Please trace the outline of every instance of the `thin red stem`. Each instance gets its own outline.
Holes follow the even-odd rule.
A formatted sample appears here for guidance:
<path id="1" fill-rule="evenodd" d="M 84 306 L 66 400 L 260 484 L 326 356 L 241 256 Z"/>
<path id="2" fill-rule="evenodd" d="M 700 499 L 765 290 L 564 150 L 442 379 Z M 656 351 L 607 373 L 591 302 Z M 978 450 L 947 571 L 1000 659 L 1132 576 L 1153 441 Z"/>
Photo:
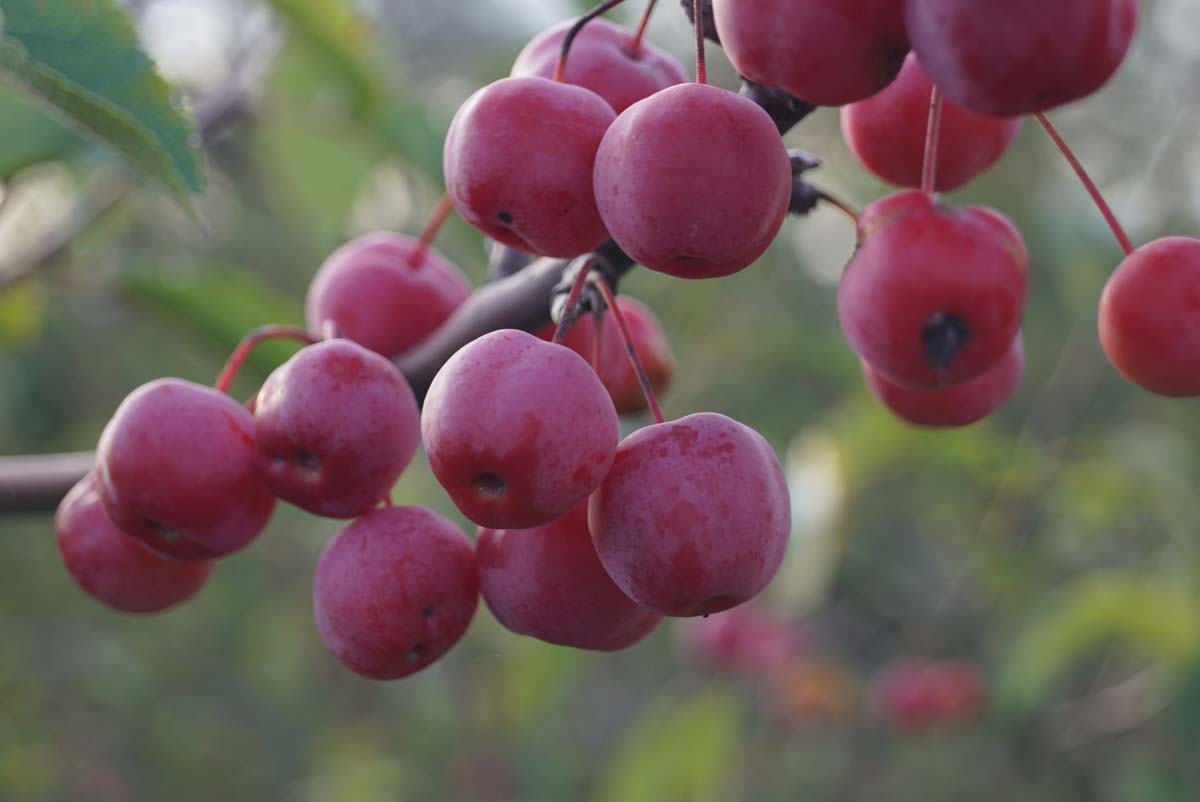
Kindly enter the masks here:
<path id="1" fill-rule="evenodd" d="M 560 52 L 553 75 L 553 80 L 557 82 L 564 82 L 565 72 L 570 49 L 575 38 L 585 25 L 593 19 L 605 13 L 625 0 L 607 0 L 578 19 L 568 31 L 564 38 Z"/>
<path id="2" fill-rule="evenodd" d="M 563 309 L 562 319 L 559 321 L 551 341 L 556 344 L 561 344 L 565 338 L 567 329 L 573 313 L 587 280 L 592 262 L 591 257 L 580 268 L 575 278 Z"/>
<path id="3" fill-rule="evenodd" d="M 304 329 L 294 326 L 272 324 L 259 327 L 245 335 L 225 364 L 214 386 L 219 392 L 227 392 L 237 373 L 251 352 L 259 343 L 272 339 L 290 339 L 312 344 L 319 341 Z"/>
<path id="4" fill-rule="evenodd" d="M 843 213 L 857 226 L 859 219 L 859 212 L 851 205 L 847 202 L 823 190 L 818 189 L 816 192 L 817 196 L 823 201 L 838 209 Z"/>
<path id="5" fill-rule="evenodd" d="M 1105 199 L 1085 169 L 1069 146 L 1043 112 L 1034 115 L 1039 124 L 1070 164 L 1103 216 L 1126 255 L 1130 255 L 1136 250 Z"/>
<path id="6" fill-rule="evenodd" d="M 631 43 L 630 56 L 635 59 L 639 57 L 643 38 L 649 22 L 656 5 L 657 0 L 649 0 L 638 25 Z"/>
<path id="7" fill-rule="evenodd" d="M 707 83 L 705 56 L 705 43 L 703 31 L 702 0 L 693 0 L 696 58 L 696 82 L 700 84 Z"/>
<path id="8" fill-rule="evenodd" d="M 665 420 L 654 391 L 632 339 L 623 314 L 618 305 L 613 291 L 601 276 L 592 276 L 591 283 L 601 293 L 618 329 L 631 365 L 640 385 L 655 422 L 661 424 Z"/>
<path id="9" fill-rule="evenodd" d="M 929 116 L 927 127 L 921 185 L 922 193 L 933 194 L 936 184 L 937 167 L 943 100 L 942 91 L 935 85 L 931 92 Z"/>
<path id="10" fill-rule="evenodd" d="M 410 257 L 409 262 L 412 267 L 418 267 L 423 263 L 425 255 L 453 208 L 449 195 L 444 193 L 434 208 L 421 233 L 416 247 Z"/>
<path id="11" fill-rule="evenodd" d="M 601 371 L 603 352 L 603 342 L 604 320 L 605 316 L 603 310 L 597 310 L 593 317 L 594 321 L 594 335 L 591 359 L 593 370 L 599 375 Z"/>

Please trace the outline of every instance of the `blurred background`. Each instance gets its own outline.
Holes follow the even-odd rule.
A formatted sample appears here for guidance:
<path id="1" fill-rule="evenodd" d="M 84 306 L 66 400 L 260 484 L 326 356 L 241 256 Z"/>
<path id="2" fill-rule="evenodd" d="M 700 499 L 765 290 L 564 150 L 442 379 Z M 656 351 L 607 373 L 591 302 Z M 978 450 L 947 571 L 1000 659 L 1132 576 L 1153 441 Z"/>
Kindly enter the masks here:
<path id="1" fill-rule="evenodd" d="M 1185 802 L 1200 784 L 1200 461 L 1196 405 L 1149 396 L 1122 381 L 1107 365 L 1094 334 L 1097 298 L 1121 253 L 1065 163 L 1029 123 L 1005 159 L 950 200 L 998 207 L 1020 226 L 1032 256 L 1032 293 L 1024 330 L 1028 369 L 1019 394 L 992 419 L 961 431 L 925 432 L 893 419 L 867 391 L 837 325 L 833 290 L 853 246 L 853 227 L 833 209 L 790 220 L 766 258 L 733 278 L 690 284 L 638 269 L 621 286 L 659 312 L 678 360 L 675 385 L 664 399 L 668 417 L 712 409 L 759 429 L 784 457 L 792 488 L 795 533 L 784 568 L 759 602 L 734 614 L 666 624 L 626 653 L 591 655 L 506 633 L 482 605 L 464 642 L 434 666 L 407 680 L 379 684 L 351 674 L 326 653 L 311 621 L 311 580 L 317 554 L 339 525 L 283 506 L 254 547 L 222 562 L 198 598 L 161 616 L 112 614 L 77 589 L 59 561 L 49 514 L 0 517 L 0 798 L 15 800 L 200 800 L 548 802 L 791 802 L 795 800 L 1045 800 Z M 0 454 L 89 450 L 119 401 L 138 384 L 167 374 L 210 384 L 239 336 L 261 322 L 301 323 L 305 286 L 326 254 L 353 235 L 382 227 L 416 234 L 439 196 L 440 140 L 456 107 L 474 88 L 504 75 L 527 38 L 586 6 L 562 0 L 370 0 L 133 0 L 127 5 L 160 68 L 203 122 L 210 186 L 199 202 L 203 226 L 8 88 L 0 95 Z M 1053 114 L 1137 242 L 1200 230 L 1200 1 L 1143 0 L 1140 30 L 1127 63 L 1102 94 Z M 890 191 L 855 166 L 840 137 L 837 111 L 824 109 L 802 122 L 786 139 L 825 160 L 811 181 L 861 206 Z M 437 242 L 476 282 L 486 277 L 482 237 L 453 219 Z M 396 502 L 428 505 L 462 522 L 420 458 L 396 486 Z M 649 37 L 690 64 L 688 22 L 674 0 L 663 0 Z M 234 388 L 245 397 L 290 350 L 262 348 Z M 717 48 L 710 47 L 712 80 L 734 88 L 737 80 Z M 611 15 L 632 24 L 641 3 Z"/>

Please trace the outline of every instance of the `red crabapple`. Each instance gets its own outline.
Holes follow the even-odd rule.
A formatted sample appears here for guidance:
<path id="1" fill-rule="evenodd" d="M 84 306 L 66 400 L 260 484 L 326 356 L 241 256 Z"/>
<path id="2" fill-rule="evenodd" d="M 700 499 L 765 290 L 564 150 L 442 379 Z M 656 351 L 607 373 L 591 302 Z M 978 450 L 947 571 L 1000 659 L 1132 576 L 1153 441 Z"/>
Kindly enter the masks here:
<path id="1" fill-rule="evenodd" d="M 715 21 L 723 48 L 738 71 L 754 82 L 781 89 L 798 98 L 819 105 L 841 105 L 866 98 L 887 86 L 894 79 L 908 50 L 903 17 L 903 0 L 712 0 Z"/>
<path id="2" fill-rule="evenodd" d="M 940 204 L 933 196 L 910 190 L 876 201 L 865 209 L 859 221 L 859 245 L 845 271 L 838 292 L 838 310 L 842 328 L 851 346 L 875 371 L 895 383 L 918 391 L 950 387 L 980 375 L 1002 360 L 1018 333 L 1027 292 L 1027 253 L 1019 232 L 1000 213 L 981 207 L 954 209 Z"/>
<path id="3" fill-rule="evenodd" d="M 364 513 L 384 499 L 413 456 L 419 443 L 419 409 L 412 390 L 391 361 L 349 340 L 335 339 L 305 347 L 270 375 L 259 392 L 254 420 L 260 474 L 276 495 L 314 514 L 347 519 Z"/>
<path id="4" fill-rule="evenodd" d="M 605 133 L 595 160 L 595 196 L 603 220 L 615 242 L 640 265 L 681 278 L 707 278 L 733 274 L 755 261 L 768 247 L 780 229 L 790 202 L 793 181 L 789 157 L 773 121 L 761 107 L 737 94 L 706 84 L 689 83 L 671 87 L 627 108 Z"/>
<path id="5" fill-rule="evenodd" d="M 626 648 L 648 635 L 662 618 L 656 613 L 639 606 L 622 593 L 599 563 L 587 524 L 587 503 L 585 499 L 559 518 L 543 526 L 517 530 L 480 528 L 476 542 L 481 594 L 498 621 L 512 631 L 558 645 L 606 651 Z"/>
<path id="6" fill-rule="evenodd" d="M 674 371 L 674 358 L 664 331 L 658 318 L 648 306 L 628 296 L 619 296 L 616 302 L 624 316 L 633 345 L 636 349 L 652 388 L 660 396 L 670 384 Z M 643 411 L 647 408 L 646 398 L 628 357 L 615 322 L 608 318 L 604 325 L 604 346 L 601 376 L 619 414 L 631 414 Z"/>
<path id="7" fill-rule="evenodd" d="M 674 357 L 660 321 L 648 306 L 627 295 L 618 296 L 617 303 L 623 313 L 633 341 L 653 390 L 658 396 L 667 390 L 674 372 Z M 631 365 L 618 329 L 610 314 L 606 310 L 602 333 L 601 359 L 598 374 L 613 401 L 618 415 L 634 414 L 647 409 L 646 398 Z M 591 363 L 596 331 L 594 316 L 586 315 L 568 328 L 563 344 Z M 535 332 L 540 339 L 551 341 L 555 332 L 556 324 L 547 324 Z"/>
<path id="8" fill-rule="evenodd" d="M 611 469 L 589 501 L 589 524 L 600 561 L 618 586 L 637 603 L 668 616 L 695 616 L 718 612 L 748 601 L 767 585 L 780 565 L 790 534 L 790 500 L 780 464 L 768 443 L 754 430 L 717 413 L 702 413 L 640 429 L 621 442 Z"/>
<path id="9" fill-rule="evenodd" d="M 598 145 L 616 116 L 606 101 L 588 89 L 539 77 L 518 77 L 499 80 L 475 92 L 456 113 L 445 139 L 444 169 L 447 192 L 459 214 L 470 224 L 504 245 L 545 256 L 572 257 L 592 250 L 608 237 L 595 202 L 592 173 Z"/>
<path id="10" fill-rule="evenodd" d="M 1092 94 L 1107 82 L 1122 62 L 1133 37 L 1137 15 L 1137 0 L 1008 0 L 982 3 L 977 0 L 907 0 L 904 13 L 912 47 L 926 73 L 951 99 L 980 114 L 1009 117 L 1048 110 Z"/>
<path id="11" fill-rule="evenodd" d="M 131 613 L 145 613 L 162 611 L 191 597 L 205 584 L 212 567 L 211 562 L 177 562 L 158 555 L 117 528 L 100 503 L 93 474 L 88 474 L 71 489 L 59 505 L 55 518 L 57 544 L 68 571 L 80 587 L 97 600 L 116 610 Z"/>
<path id="12" fill-rule="evenodd" d="M 140 386 L 123 401 L 101 435 L 97 451 L 96 476 L 101 501 L 117 527 L 168 558 L 189 561 L 217 558 L 243 548 L 262 531 L 274 510 L 275 498 L 257 473 L 253 417 L 239 402 L 215 389 L 169 377 Z"/>
<path id="13" fill-rule="evenodd" d="M 762 677 L 784 666 L 810 651 L 808 634 L 803 626 L 779 617 L 766 608 L 752 601 L 733 609 L 701 618 L 694 618 L 681 622 L 680 642 L 686 656 L 693 661 L 715 669 L 752 679 Z"/>
<path id="14" fill-rule="evenodd" d="M 1109 279 L 1100 301 L 1099 328 L 1101 343 L 1110 361 L 1126 379 L 1153 393 L 1176 397 L 1200 395 L 1200 239 L 1175 236 L 1159 239 L 1138 249 L 1124 260 Z"/>
<path id="15" fill-rule="evenodd" d="M 1000 362 L 973 379 L 947 388 L 927 391 L 912 390 L 891 382 L 876 372 L 864 360 L 861 367 L 870 391 L 897 416 L 913 424 L 934 427 L 952 427 L 965 426 L 985 418 L 1006 402 L 1019 384 L 1025 367 L 1021 339 L 1018 335 Z"/>
<path id="16" fill-rule="evenodd" d="M 618 114 L 634 103 L 666 87 L 687 82 L 689 76 L 676 57 L 642 40 L 637 56 L 631 54 L 634 35 L 632 31 L 602 18 L 596 18 L 588 22 L 574 38 L 563 78 L 565 82 L 586 88 L 600 95 Z M 544 31 L 528 43 L 518 56 L 511 71 L 511 76 L 538 76 L 549 79 L 553 77 L 564 38 L 576 21 L 570 20 Z"/>
<path id="17" fill-rule="evenodd" d="M 309 286 L 306 303 L 307 326 L 314 336 L 322 337 L 325 322 L 333 321 L 337 334 L 388 357 L 404 353 L 437 329 L 470 294 L 470 286 L 462 272 L 431 246 L 416 263 L 419 239 L 388 232 L 377 232 L 358 237 L 334 251 L 324 262 Z"/>
<path id="18" fill-rule="evenodd" d="M 465 634 L 478 602 L 478 576 L 472 544 L 455 524 L 424 507 L 390 507 L 373 510 L 342 529 L 326 546 L 316 568 L 314 595 L 315 622 L 328 650 L 352 671 L 374 679 L 396 679 L 415 673 L 444 655 Z"/>
<path id="19" fill-rule="evenodd" d="M 896 659 L 884 667 L 871 679 L 872 690 L 879 713 L 894 726 L 910 729 L 963 722 L 977 716 L 985 703 L 986 681 L 980 669 L 971 663 L 943 661 L 919 658 Z"/>
<path id="20" fill-rule="evenodd" d="M 461 512 L 478 525 L 493 528 L 528 528 L 545 524 L 562 515 L 596 488 L 611 466 L 619 435 L 618 418 L 606 390 L 587 362 L 567 348 L 516 330 L 500 330 L 484 335 L 456 352 L 441 368 L 430 385 L 421 418 L 422 436 L 433 472 Z"/>
<path id="21" fill-rule="evenodd" d="M 865 100 L 843 107 L 841 114 L 841 128 L 849 149 L 866 169 L 889 183 L 918 189 L 921 185 L 932 85 L 914 56 L 910 53 L 895 81 L 877 94 Z M 962 186 L 996 162 L 1011 144 L 1020 126 L 1020 118 L 998 118 L 979 115 L 946 98 L 942 107 L 935 190 L 948 191 Z"/>

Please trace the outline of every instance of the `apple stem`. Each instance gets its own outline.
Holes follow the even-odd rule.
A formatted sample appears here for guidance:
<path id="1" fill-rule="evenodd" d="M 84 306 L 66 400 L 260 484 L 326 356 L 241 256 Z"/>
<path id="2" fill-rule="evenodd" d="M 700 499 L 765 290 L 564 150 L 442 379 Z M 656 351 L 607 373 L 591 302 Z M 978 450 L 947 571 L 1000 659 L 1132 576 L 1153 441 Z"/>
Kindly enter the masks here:
<path id="1" fill-rule="evenodd" d="M 702 0 L 693 0 L 696 58 L 696 82 L 700 84 L 707 84 L 705 57 L 705 42 L 703 31 Z"/>
<path id="2" fill-rule="evenodd" d="M 940 88 L 934 85 L 931 93 L 922 172 L 921 191 L 927 194 L 932 194 L 935 188 L 943 101 L 943 96 Z"/>
<path id="3" fill-rule="evenodd" d="M 448 194 L 443 194 L 437 203 L 419 237 L 418 242 L 409 259 L 409 265 L 415 268 L 420 267 L 424 260 L 426 253 L 452 210 L 453 206 Z"/>
<path id="4" fill-rule="evenodd" d="M 579 32 L 587 23 L 623 2 L 625 0 L 607 0 L 579 18 L 569 30 L 564 38 L 560 52 L 553 75 L 553 80 L 557 82 L 563 82 L 565 78 L 565 71 L 570 49 L 575 38 Z"/>
<path id="5" fill-rule="evenodd" d="M 848 217 L 854 223 L 856 227 L 859 221 L 859 212 L 851 205 L 847 202 L 821 189 L 815 189 L 816 195 L 820 200 L 829 204 L 838 209 Z"/>
<path id="6" fill-rule="evenodd" d="M 601 294 L 617 326 L 632 368 L 638 380 L 655 423 L 660 424 L 665 420 L 654 391 L 632 339 L 623 314 L 616 301 L 615 294 L 601 275 L 592 275 L 590 282 Z"/>
<path id="7" fill-rule="evenodd" d="M 581 266 L 573 282 L 565 304 L 563 308 L 562 318 L 558 323 L 551 341 L 556 344 L 562 344 L 574 310 L 578 302 L 587 279 L 593 261 L 590 259 Z"/>
<path id="8" fill-rule="evenodd" d="M 1134 253 L 1135 248 L 1107 202 L 1092 179 L 1067 143 L 1043 113 L 1039 112 L 1033 115 L 1043 130 L 1054 143 L 1073 169 L 1103 216 L 1125 254 L 1130 255 Z"/>
<path id="9" fill-rule="evenodd" d="M 635 59 L 639 57 L 643 38 L 649 22 L 658 0 L 649 0 L 632 40 L 630 50 L 630 56 Z"/>
<path id="10" fill-rule="evenodd" d="M 604 311 L 599 309 L 594 312 L 593 318 L 594 320 L 594 336 L 591 357 L 593 370 L 600 376 L 601 371 L 603 351 Z"/>
<path id="11" fill-rule="evenodd" d="M 251 352 L 259 343 L 272 339 L 289 339 L 299 341 L 310 345 L 319 341 L 303 328 L 294 326 L 270 324 L 254 329 L 244 336 L 225 364 L 214 386 L 219 392 L 227 392 L 237 373 Z"/>

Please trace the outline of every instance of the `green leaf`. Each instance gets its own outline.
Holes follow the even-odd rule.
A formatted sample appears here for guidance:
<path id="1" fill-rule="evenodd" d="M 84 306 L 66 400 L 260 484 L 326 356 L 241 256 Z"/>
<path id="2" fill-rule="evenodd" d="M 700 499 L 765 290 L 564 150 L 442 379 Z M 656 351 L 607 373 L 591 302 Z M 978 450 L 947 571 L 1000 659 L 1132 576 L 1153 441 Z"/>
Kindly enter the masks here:
<path id="1" fill-rule="evenodd" d="M 368 23 L 351 4 L 340 0 L 269 0 L 271 6 L 290 23 L 293 39 L 321 64 L 323 76 L 330 78 L 341 87 L 348 101 L 351 115 L 367 126 L 371 133 L 389 149 L 396 151 L 434 176 L 440 177 L 442 144 L 441 127 L 433 123 L 420 103 L 383 79 L 391 71 L 380 56 Z"/>
<path id="2" fill-rule="evenodd" d="M 81 148 L 83 142 L 78 135 L 49 115 L 35 102 L 5 85 L 0 83 L 0 133 L 0 181 L 6 181 L 19 171 L 34 164 L 61 159 Z"/>
<path id="3" fill-rule="evenodd" d="M 741 741 L 742 713 L 738 701 L 729 692 L 711 692 L 698 695 L 681 703 L 676 700 L 664 700 L 648 710 L 615 754 L 601 784 L 597 802 L 724 802 L 730 798 L 729 788 L 738 759 L 738 746 Z"/>
<path id="4" fill-rule="evenodd" d="M 1195 598 L 1184 590 L 1138 576 L 1113 573 L 1093 576 L 1077 582 L 1069 588 L 1057 606 L 1027 629 L 1017 641 L 1001 679 L 1001 699 L 1019 706 L 1036 706 L 1051 691 L 1053 684 L 1077 662 L 1099 648 L 1116 646 L 1148 658 L 1174 663 L 1188 662 L 1196 657 L 1200 644 L 1200 616 Z"/>
<path id="5" fill-rule="evenodd" d="M 0 0 L 5 22 L 0 40 L 0 77 L 44 102 L 73 126 L 112 149 L 143 172 L 163 182 L 186 206 L 188 194 L 203 189 L 204 179 L 198 155 L 189 143 L 192 131 L 188 119 L 170 103 L 169 89 L 148 57 L 139 47 L 135 30 L 125 14 L 109 0 Z"/>
<path id="6" fill-rule="evenodd" d="M 246 268 L 223 265 L 206 265 L 193 270 L 166 271 L 159 269 L 134 270 L 121 279 L 122 289 L 129 298 L 150 310 L 160 312 L 175 325 L 181 324 L 208 341 L 222 354 L 229 354 L 246 333 L 259 326 L 272 323 L 299 324 L 302 319 L 301 304 L 281 294 Z M 273 341 L 259 345 L 245 364 L 262 377 L 292 355 L 299 346 L 289 342 Z"/>

